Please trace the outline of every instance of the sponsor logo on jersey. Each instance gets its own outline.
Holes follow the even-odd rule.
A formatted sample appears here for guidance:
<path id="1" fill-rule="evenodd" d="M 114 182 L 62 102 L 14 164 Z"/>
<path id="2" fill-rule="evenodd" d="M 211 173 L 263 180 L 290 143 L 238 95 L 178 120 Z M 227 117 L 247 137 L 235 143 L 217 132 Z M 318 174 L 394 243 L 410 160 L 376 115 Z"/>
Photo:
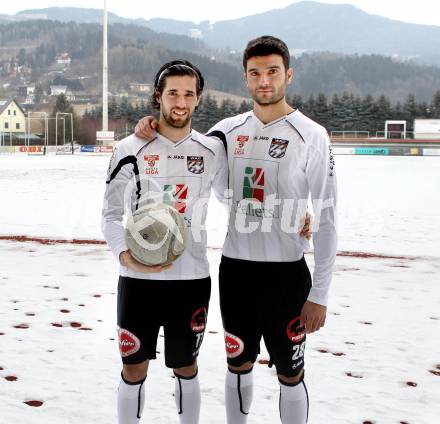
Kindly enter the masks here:
<path id="1" fill-rule="evenodd" d="M 131 355 L 137 352 L 140 348 L 141 343 L 139 339 L 132 333 L 125 329 L 120 328 L 118 329 L 119 349 L 120 353 L 122 357 L 126 357 Z"/>
<path id="2" fill-rule="evenodd" d="M 254 199 L 262 203 L 264 202 L 264 170 L 261 168 L 245 167 L 245 172 L 243 184 L 243 199 Z"/>
<path id="3" fill-rule="evenodd" d="M 168 159 L 184 159 L 184 156 L 180 155 L 168 155 Z"/>
<path id="4" fill-rule="evenodd" d="M 333 176 L 334 174 L 334 169 L 335 165 L 334 156 L 332 149 L 332 147 L 329 143 L 329 176 Z"/>
<path id="5" fill-rule="evenodd" d="M 228 358 L 234 358 L 238 356 L 243 352 L 244 348 L 244 344 L 242 340 L 238 337 L 234 335 L 227 332 L 225 332 L 225 345 L 226 353 Z"/>
<path id="6" fill-rule="evenodd" d="M 249 139 L 249 136 L 243 135 L 238 135 L 236 139 L 237 145 L 234 152 L 235 155 L 244 155 L 244 148 Z"/>
<path id="7" fill-rule="evenodd" d="M 285 140 L 276 138 L 273 138 L 271 144 L 269 148 L 269 155 L 274 158 L 278 159 L 284 157 L 288 146 L 289 140 Z"/>
<path id="8" fill-rule="evenodd" d="M 263 168 L 255 167 L 255 168 L 247 166 L 245 169 L 245 173 L 243 183 L 242 200 L 236 202 L 237 204 L 237 212 L 252 216 L 263 218 L 275 217 L 275 209 L 266 208 L 264 204 L 265 198 L 264 188 L 265 182 L 265 174 Z"/>
<path id="9" fill-rule="evenodd" d="M 199 333 L 205 330 L 207 315 L 207 308 L 203 307 L 195 311 L 193 315 L 192 316 L 190 325 L 193 332 Z"/>
<path id="10" fill-rule="evenodd" d="M 286 331 L 287 336 L 292 342 L 297 343 L 301 342 L 305 337 L 305 333 L 300 333 L 304 330 L 300 325 L 300 317 L 298 316 L 290 321 L 287 326 Z"/>
<path id="11" fill-rule="evenodd" d="M 185 213 L 186 209 L 186 203 L 188 196 L 188 186 L 184 184 L 173 184 L 175 185 L 166 184 L 164 186 L 163 201 L 164 203 L 174 207 L 179 213 Z"/>
<path id="12" fill-rule="evenodd" d="M 268 141 L 269 139 L 269 137 L 267 136 L 254 136 L 254 140 L 257 141 Z"/>
<path id="13" fill-rule="evenodd" d="M 147 164 L 146 173 L 148 175 L 157 175 L 158 173 L 158 169 L 156 166 L 156 162 L 160 159 L 159 155 L 144 155 L 144 160 L 145 160 Z"/>
<path id="14" fill-rule="evenodd" d="M 189 172 L 196 174 L 200 174 L 204 172 L 204 160 L 203 156 L 187 156 L 187 167 Z"/>

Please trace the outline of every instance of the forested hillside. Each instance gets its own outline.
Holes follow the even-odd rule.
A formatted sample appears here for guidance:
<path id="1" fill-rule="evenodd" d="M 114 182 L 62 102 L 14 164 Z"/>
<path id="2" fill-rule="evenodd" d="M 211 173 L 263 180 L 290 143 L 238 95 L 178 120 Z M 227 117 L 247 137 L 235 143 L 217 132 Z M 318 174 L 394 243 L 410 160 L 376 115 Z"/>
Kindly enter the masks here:
<path id="1" fill-rule="evenodd" d="M 419 66 L 409 61 L 404 62 L 380 55 L 345 55 L 334 53 L 324 52 L 303 55 L 291 62 L 296 72 L 294 82 L 288 92 L 306 97 L 322 93 L 329 96 L 347 91 L 360 96 L 372 95 L 376 96 L 385 95 L 391 102 L 404 101 L 411 92 L 418 101 L 430 101 L 434 92 L 440 88 L 440 68 Z M 203 42 L 185 36 L 160 33 L 136 25 L 114 24 L 109 27 L 109 56 L 110 90 L 116 91 L 129 82 L 151 82 L 157 69 L 166 61 L 177 58 L 187 58 L 199 66 L 210 88 L 241 95 L 247 93 L 242 79 L 241 52 L 235 54 L 209 48 Z M 71 77 L 92 76 L 86 88 L 99 91 L 101 63 L 102 27 L 97 24 L 62 23 L 55 21 L 27 21 L 14 23 L 0 26 L 0 76 L 6 78 L 13 62 L 24 68 L 26 75 L 33 83 L 45 78 L 58 53 L 68 52 L 72 60 L 72 66 L 65 72 Z"/>

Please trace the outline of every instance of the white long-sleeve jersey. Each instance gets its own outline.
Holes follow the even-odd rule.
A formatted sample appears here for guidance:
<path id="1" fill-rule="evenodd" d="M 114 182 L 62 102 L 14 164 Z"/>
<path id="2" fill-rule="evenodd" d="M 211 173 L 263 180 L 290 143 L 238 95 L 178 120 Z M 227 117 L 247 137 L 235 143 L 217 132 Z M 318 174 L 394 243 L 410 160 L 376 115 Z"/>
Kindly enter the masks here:
<path id="1" fill-rule="evenodd" d="M 333 155 L 326 130 L 297 110 L 288 115 L 264 125 L 252 111 L 219 122 L 207 134 L 211 136 L 216 136 L 227 143 L 229 170 L 229 188 L 233 190 L 228 232 L 222 253 L 228 257 L 254 261 L 282 262 L 299 260 L 308 248 L 308 242 L 298 234 L 302 227 L 301 218 L 305 215 L 308 199 L 311 194 L 315 219 L 313 230 L 313 240 L 315 264 L 312 287 L 308 300 L 326 306 L 336 252 L 337 239 L 336 232 L 336 181 Z"/>
<path id="2" fill-rule="evenodd" d="M 206 232 L 204 228 L 208 200 L 212 187 L 219 200 L 223 200 L 224 190 L 227 185 L 228 172 L 225 148 L 219 140 L 205 136 L 193 130 L 187 137 L 175 143 L 158 134 L 148 144 L 144 140 L 132 135 L 119 142 L 113 153 L 108 170 L 102 215 L 102 230 L 108 245 L 118 261 L 120 253 L 128 249 L 125 241 L 124 216 L 155 199 L 172 205 L 183 214 L 187 232 L 185 252 L 173 264 L 170 269 L 154 274 L 140 273 L 123 266 L 120 267 L 120 275 L 139 279 L 178 280 L 198 279 L 209 276 L 209 266 L 206 255 Z"/>

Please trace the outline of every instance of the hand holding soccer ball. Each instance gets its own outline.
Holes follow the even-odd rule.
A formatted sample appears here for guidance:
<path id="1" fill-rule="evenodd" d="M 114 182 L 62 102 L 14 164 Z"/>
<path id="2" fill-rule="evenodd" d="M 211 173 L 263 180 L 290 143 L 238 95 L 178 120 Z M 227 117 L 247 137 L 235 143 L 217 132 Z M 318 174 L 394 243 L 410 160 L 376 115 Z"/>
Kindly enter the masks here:
<path id="1" fill-rule="evenodd" d="M 172 263 L 164 265 L 148 266 L 141 263 L 135 259 L 132 255 L 129 250 L 121 252 L 119 257 L 121 265 L 125 266 L 132 269 L 137 272 L 146 273 L 156 273 L 161 272 L 172 267 Z"/>
<path id="2" fill-rule="evenodd" d="M 163 265 L 168 265 L 180 256 L 184 252 L 186 243 L 186 229 L 183 217 L 174 207 L 163 203 L 145 206 L 135 211 L 132 216 L 128 219 L 125 236 L 127 246 L 129 249 L 130 257 L 126 254 L 127 265 L 141 272 L 159 272 L 164 269 Z M 146 268 L 141 265 L 148 266 Z"/>

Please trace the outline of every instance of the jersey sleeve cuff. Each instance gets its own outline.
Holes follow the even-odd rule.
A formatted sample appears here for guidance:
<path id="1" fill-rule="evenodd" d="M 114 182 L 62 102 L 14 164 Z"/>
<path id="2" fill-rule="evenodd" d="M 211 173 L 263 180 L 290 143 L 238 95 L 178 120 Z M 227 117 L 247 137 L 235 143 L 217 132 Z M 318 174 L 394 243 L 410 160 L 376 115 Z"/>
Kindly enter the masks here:
<path id="1" fill-rule="evenodd" d="M 128 248 L 125 242 L 116 246 L 111 249 L 111 250 L 119 264 L 120 260 L 119 259 L 121 253 L 124 251 L 128 250 Z"/>
<path id="2" fill-rule="evenodd" d="M 314 303 L 319 304 L 323 306 L 327 306 L 328 302 L 328 297 L 329 295 L 328 290 L 324 290 L 321 288 L 316 287 L 312 287 L 311 289 L 307 300 Z"/>

